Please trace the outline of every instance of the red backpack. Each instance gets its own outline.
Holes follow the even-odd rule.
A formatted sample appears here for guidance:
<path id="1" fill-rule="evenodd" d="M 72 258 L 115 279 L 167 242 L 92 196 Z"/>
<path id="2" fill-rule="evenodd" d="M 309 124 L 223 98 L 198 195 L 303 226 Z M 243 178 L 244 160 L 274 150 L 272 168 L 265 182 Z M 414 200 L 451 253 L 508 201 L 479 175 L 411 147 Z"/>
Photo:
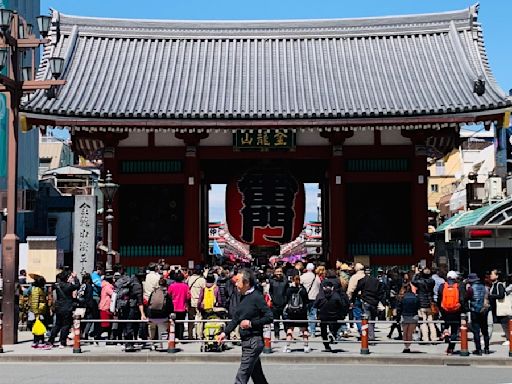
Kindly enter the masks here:
<path id="1" fill-rule="evenodd" d="M 457 283 L 450 285 L 448 283 L 444 283 L 441 306 L 444 311 L 448 313 L 455 313 L 459 311 L 461 307 L 459 295 L 459 287 Z"/>

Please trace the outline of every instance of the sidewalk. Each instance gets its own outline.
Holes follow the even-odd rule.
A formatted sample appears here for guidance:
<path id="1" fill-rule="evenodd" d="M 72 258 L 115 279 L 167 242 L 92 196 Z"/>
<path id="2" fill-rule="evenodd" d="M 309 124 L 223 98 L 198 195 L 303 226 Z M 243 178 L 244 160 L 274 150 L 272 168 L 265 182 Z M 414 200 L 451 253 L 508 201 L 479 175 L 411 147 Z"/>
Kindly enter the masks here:
<path id="1" fill-rule="evenodd" d="M 282 353 L 284 341 L 272 341 L 272 354 L 262 354 L 263 363 L 288 364 L 385 364 L 408 365 L 487 365 L 512 366 L 512 358 L 508 356 L 508 346 L 501 345 L 503 341 L 501 328 L 496 324 L 491 341 L 491 355 L 461 357 L 457 353 L 451 356 L 445 354 L 446 344 L 429 345 L 421 344 L 413 344 L 411 349 L 414 353 L 402 354 L 403 345 L 401 341 L 387 339 L 387 329 L 383 328 L 377 331 L 377 344 L 369 347 L 370 355 L 360 355 L 360 344 L 354 335 L 332 346 L 334 353 L 322 352 L 323 345 L 319 336 L 310 339 L 311 353 L 304 353 L 302 340 L 296 336 L 297 342 L 291 345 L 292 353 Z M 71 346 L 64 349 L 40 350 L 31 348 L 32 335 L 28 332 L 20 332 L 20 342 L 15 345 L 4 345 L 4 353 L 0 355 L 0 362 L 162 362 L 238 362 L 240 357 L 240 347 L 236 346 L 221 353 L 208 353 L 200 352 L 200 343 L 177 343 L 178 353 L 167 353 L 165 343 L 163 352 L 144 349 L 131 353 L 124 352 L 122 346 L 107 346 L 101 341 L 99 346 L 83 342 L 81 347 L 82 353 L 74 353 Z M 469 351 L 474 350 L 474 343 L 469 340 Z M 460 350 L 460 345 L 456 345 L 456 351 Z M 68 341 L 68 345 L 72 345 L 72 341 Z"/>

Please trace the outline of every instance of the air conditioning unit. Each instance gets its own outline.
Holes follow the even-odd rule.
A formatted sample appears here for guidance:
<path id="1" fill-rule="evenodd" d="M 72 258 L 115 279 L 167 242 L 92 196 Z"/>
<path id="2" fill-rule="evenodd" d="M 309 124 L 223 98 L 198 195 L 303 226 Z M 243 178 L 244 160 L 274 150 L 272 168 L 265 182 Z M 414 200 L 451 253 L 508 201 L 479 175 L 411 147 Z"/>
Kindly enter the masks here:
<path id="1" fill-rule="evenodd" d="M 493 176 L 489 177 L 485 183 L 486 184 L 487 198 L 488 201 L 493 200 L 497 200 L 502 199 L 502 181 L 501 177 L 497 177 Z"/>

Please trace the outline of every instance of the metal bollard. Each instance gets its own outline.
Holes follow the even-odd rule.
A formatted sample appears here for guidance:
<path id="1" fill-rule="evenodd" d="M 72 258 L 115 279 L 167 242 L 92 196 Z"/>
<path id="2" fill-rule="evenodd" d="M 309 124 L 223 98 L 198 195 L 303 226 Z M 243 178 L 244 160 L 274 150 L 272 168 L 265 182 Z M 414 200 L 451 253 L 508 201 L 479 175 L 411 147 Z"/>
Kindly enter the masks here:
<path id="1" fill-rule="evenodd" d="M 73 340 L 73 353 L 81 353 L 81 348 L 80 344 L 81 344 L 80 338 L 81 332 L 81 317 L 78 315 L 74 315 L 73 318 L 74 342 Z"/>
<path id="2" fill-rule="evenodd" d="M 361 337 L 361 345 L 360 354 L 364 355 L 368 355 L 369 354 L 368 335 L 368 331 L 369 327 L 368 322 L 368 315 L 364 314 L 363 314 L 362 318 Z"/>
<path id="3" fill-rule="evenodd" d="M 509 318 L 508 328 L 509 334 L 509 357 L 512 357 L 512 318 Z M 0 340 L 0 348 L 1 346 L 1 338 Z M 0 329 L 0 333 L 1 335 L 1 331 Z M 0 326 L 1 328 L 1 324 Z"/>
<path id="4" fill-rule="evenodd" d="M 171 314 L 169 317 L 168 336 L 168 345 L 167 352 L 170 353 L 176 353 L 177 351 L 176 347 L 175 332 L 175 314 Z"/>
<path id="5" fill-rule="evenodd" d="M 264 324 L 263 334 L 264 346 L 263 353 L 268 354 L 272 353 L 271 338 L 271 334 L 272 334 L 271 330 L 271 326 L 270 324 L 266 324 L 265 326 Z"/>
<path id="6" fill-rule="evenodd" d="M 2 353 L 4 352 L 3 347 L 3 314 L 4 313 L 0 312 L 0 353 Z"/>
<path id="7" fill-rule="evenodd" d="M 469 356 L 468 341 L 467 315 L 464 313 L 462 314 L 461 315 L 461 324 L 460 331 L 461 345 L 460 356 L 466 357 Z"/>

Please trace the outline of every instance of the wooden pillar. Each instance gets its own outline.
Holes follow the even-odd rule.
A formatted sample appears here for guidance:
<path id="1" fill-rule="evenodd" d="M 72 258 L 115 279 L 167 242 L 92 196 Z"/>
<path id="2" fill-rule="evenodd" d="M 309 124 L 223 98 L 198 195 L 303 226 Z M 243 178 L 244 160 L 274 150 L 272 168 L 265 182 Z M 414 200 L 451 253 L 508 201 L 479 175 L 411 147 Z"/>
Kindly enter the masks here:
<path id="1" fill-rule="evenodd" d="M 429 248 L 423 234 L 427 233 L 428 219 L 428 191 L 427 168 L 427 156 L 424 138 L 419 138 L 419 140 L 413 140 L 414 146 L 414 155 L 412 159 L 411 175 L 412 179 L 411 184 L 411 204 L 410 209 L 412 217 L 412 221 L 413 263 L 417 263 L 422 259 L 426 259 L 429 267 L 432 261 L 429 252 Z"/>
<path id="2" fill-rule="evenodd" d="M 197 134 L 177 133 L 175 137 L 184 140 L 186 147 L 184 163 L 184 174 L 185 178 L 184 193 L 184 260 L 187 264 L 189 260 L 193 260 L 195 264 L 204 264 L 204 258 L 201 251 L 201 181 L 200 161 L 197 153 L 199 141 L 203 138 L 207 137 L 207 134 Z"/>
<path id="3" fill-rule="evenodd" d="M 327 176 L 327 185 L 329 190 L 328 197 L 328 218 L 323 218 L 327 220 L 329 227 L 327 232 L 329 237 L 328 245 L 328 249 L 323 251 L 327 253 L 327 261 L 330 267 L 334 267 L 337 259 L 346 259 L 346 240 L 346 202 L 344 178 L 343 143 L 345 139 L 352 136 L 354 132 L 346 132 L 330 133 L 324 132 L 321 136 L 329 138 L 332 146 L 332 155 L 329 161 Z"/>

